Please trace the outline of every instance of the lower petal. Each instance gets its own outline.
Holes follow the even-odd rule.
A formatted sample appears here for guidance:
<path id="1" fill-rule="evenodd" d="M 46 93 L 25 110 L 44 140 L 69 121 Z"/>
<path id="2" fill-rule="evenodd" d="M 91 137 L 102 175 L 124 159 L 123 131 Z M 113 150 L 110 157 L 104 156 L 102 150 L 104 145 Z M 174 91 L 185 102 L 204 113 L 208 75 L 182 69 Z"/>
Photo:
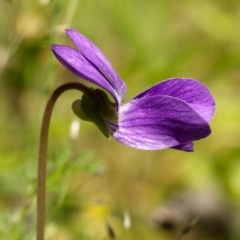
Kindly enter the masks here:
<path id="1" fill-rule="evenodd" d="M 208 136 L 211 132 L 210 128 L 207 122 L 185 102 L 177 98 L 168 96 L 156 95 L 154 96 L 148 96 L 138 99 L 134 99 L 130 102 L 120 107 L 119 112 L 119 119 L 118 124 L 110 124 L 109 128 L 111 129 L 113 137 L 118 141 L 124 144 L 135 148 L 147 150 L 154 150 L 175 147 L 182 150 L 190 151 L 189 145 L 185 144 Z"/>
<path id="2" fill-rule="evenodd" d="M 187 151 L 188 152 L 192 152 L 194 149 L 193 143 L 192 142 L 188 142 L 190 143 L 181 144 L 177 146 L 171 148 L 173 148 L 179 150 Z"/>

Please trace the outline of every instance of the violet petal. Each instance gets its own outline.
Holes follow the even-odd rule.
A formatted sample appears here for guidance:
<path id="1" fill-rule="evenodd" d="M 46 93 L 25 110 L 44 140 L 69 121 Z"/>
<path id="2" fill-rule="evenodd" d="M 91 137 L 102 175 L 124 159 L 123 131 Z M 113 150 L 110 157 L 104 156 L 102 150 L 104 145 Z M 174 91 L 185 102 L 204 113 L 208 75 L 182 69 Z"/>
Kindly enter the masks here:
<path id="1" fill-rule="evenodd" d="M 215 107 L 215 102 L 211 94 L 204 84 L 198 81 L 193 79 L 181 78 L 172 78 L 174 79 L 169 79 L 161 82 L 157 84 L 136 96 L 134 99 L 151 96 L 158 95 L 160 94 L 175 97 L 181 99 L 185 101 L 201 116 L 208 122 L 212 119 L 214 113 Z"/>
<path id="2" fill-rule="evenodd" d="M 109 127 L 112 134 L 115 139 L 122 143 L 135 148 L 149 150 L 154 150 L 172 147 L 178 147 L 182 145 L 182 150 L 190 150 L 183 147 L 183 146 L 191 142 L 205 137 L 209 135 L 211 131 L 208 123 L 185 102 L 177 98 L 175 98 L 170 96 L 157 95 L 153 96 L 145 96 L 142 98 L 134 99 L 130 102 L 124 105 L 120 106 L 119 113 L 119 122 L 115 124 L 113 123 L 109 123 Z"/>
<path id="3" fill-rule="evenodd" d="M 73 29 L 66 29 L 66 33 L 70 38 L 75 45 L 80 51 L 86 59 L 94 65 L 106 78 L 109 83 L 116 91 L 120 97 L 122 102 L 126 91 L 125 84 L 121 79 L 113 68 L 108 60 L 98 47 L 92 42 L 84 36 L 75 30 Z"/>
<path id="4" fill-rule="evenodd" d="M 57 59 L 67 68 L 73 73 L 76 75 L 97 85 L 109 92 L 114 98 L 117 104 L 121 103 L 120 102 L 119 96 L 117 92 L 116 91 L 106 79 L 88 60 L 78 51 L 68 46 L 60 45 L 52 45 L 52 50 Z"/>
<path id="5" fill-rule="evenodd" d="M 194 150 L 194 146 L 192 142 L 188 142 L 190 143 L 183 144 L 177 145 L 179 146 L 172 147 L 172 148 L 185 151 L 190 152 L 192 152 Z"/>

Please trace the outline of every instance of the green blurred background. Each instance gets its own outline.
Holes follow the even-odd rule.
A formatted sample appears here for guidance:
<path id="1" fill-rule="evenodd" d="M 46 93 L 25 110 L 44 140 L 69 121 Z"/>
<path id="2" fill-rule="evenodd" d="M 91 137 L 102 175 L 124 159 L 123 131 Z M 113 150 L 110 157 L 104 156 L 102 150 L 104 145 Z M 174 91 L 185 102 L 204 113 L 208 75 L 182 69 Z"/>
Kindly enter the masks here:
<path id="1" fill-rule="evenodd" d="M 99 1 L 89 0 L 34 0 L 0 0 L 1 5 L 0 18 L 0 182 L 0 239 L 34 239 L 35 234 L 36 182 L 36 172 L 40 125 L 45 103 L 51 91 L 62 83 L 77 79 L 57 62 L 50 50 L 51 43 L 71 44 L 62 31 L 67 27 L 72 27 L 84 34 L 100 47 L 127 85 L 126 101 L 139 92 L 162 80 L 178 76 L 195 78 L 206 84 L 216 99 L 216 114 L 211 124 L 212 136 L 195 143 L 195 152 L 187 153 L 169 149 L 161 151 L 138 151 L 104 138 L 94 125 L 82 121 L 78 139 L 72 139 L 69 133 L 71 122 L 76 119 L 71 110 L 71 104 L 80 94 L 73 91 L 62 96 L 56 106 L 51 123 L 47 188 L 47 210 L 46 239 L 72 240 L 79 239 L 114 239 L 109 228 L 115 233 L 117 239 L 174 239 L 175 235 L 154 227 L 151 221 L 151 214 L 157 206 L 164 205 L 175 193 L 184 192 L 189 189 L 199 192 L 209 189 L 221 193 L 225 201 L 237 207 L 240 198 L 240 116 L 239 105 L 240 83 L 240 3 L 236 0 L 169 1 L 137 0 L 103 0 Z M 226 220 L 233 228 L 228 239 L 238 239 L 240 234 L 235 230 L 231 219 Z M 131 226 L 126 223 L 130 216 Z M 188 239 L 199 239 L 196 236 Z"/>

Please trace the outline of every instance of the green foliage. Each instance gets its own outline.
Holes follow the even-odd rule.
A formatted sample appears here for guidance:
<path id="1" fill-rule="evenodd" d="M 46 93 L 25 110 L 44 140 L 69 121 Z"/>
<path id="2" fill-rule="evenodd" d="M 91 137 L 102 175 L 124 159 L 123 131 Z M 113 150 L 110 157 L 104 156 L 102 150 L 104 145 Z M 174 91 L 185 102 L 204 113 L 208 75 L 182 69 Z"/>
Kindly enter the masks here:
<path id="1" fill-rule="evenodd" d="M 109 239 L 106 221 L 113 229 L 117 239 L 172 239 L 163 232 L 154 230 L 148 222 L 151 210 L 170 195 L 187 188 L 206 188 L 210 186 L 221 191 L 228 201 L 238 204 L 240 199 L 239 175 L 240 171 L 240 143 L 239 78 L 240 74 L 239 67 L 240 58 L 239 1 L 235 0 L 225 1 L 206 0 L 194 1 L 105 0 L 99 1 L 84 0 L 80 1 L 46 0 L 32 1 L 2 0 L 0 15 L 0 151 L 0 239 L 34 239 L 35 234 L 36 182 L 36 164 L 40 124 L 44 107 L 50 92 L 59 84 L 76 78 L 60 66 L 50 52 L 50 43 L 69 43 L 62 32 L 65 27 L 74 27 L 94 41 L 108 57 L 128 87 L 127 98 L 162 79 L 180 76 L 196 78 L 208 85 L 216 99 L 216 115 L 212 123 L 212 134 L 209 138 L 196 143 L 196 151 L 191 154 L 170 150 L 155 152 L 139 152 L 103 138 L 91 123 L 82 123 L 80 138 L 73 141 L 68 135 L 69 124 L 74 118 L 70 106 L 72 101 L 79 98 L 78 94 L 72 92 L 61 98 L 55 108 L 50 130 L 47 188 L 47 218 L 46 231 L 47 239 L 71 240 L 80 239 Z M 123 229 L 122 216 L 126 208 L 130 211 L 133 222 L 131 229 Z M 234 235 L 229 238 L 235 240 L 238 238 Z"/>

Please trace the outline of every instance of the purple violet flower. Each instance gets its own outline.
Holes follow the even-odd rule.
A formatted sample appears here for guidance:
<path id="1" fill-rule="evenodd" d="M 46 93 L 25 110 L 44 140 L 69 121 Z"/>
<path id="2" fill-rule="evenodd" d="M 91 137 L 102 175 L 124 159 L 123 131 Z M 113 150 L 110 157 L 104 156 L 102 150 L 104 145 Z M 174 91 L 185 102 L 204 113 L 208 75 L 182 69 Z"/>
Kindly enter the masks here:
<path id="1" fill-rule="evenodd" d="M 94 122 L 107 137 L 111 136 L 121 143 L 135 148 L 147 150 L 154 150 L 168 148 L 173 148 L 186 151 L 193 151 L 193 141 L 206 137 L 211 133 L 209 123 L 214 114 L 215 106 L 215 102 L 209 90 L 201 83 L 193 79 L 181 78 L 174 78 L 163 81 L 155 85 L 134 97 L 130 102 L 124 104 L 123 100 L 126 92 L 126 88 L 124 83 L 115 71 L 107 59 L 97 46 L 84 36 L 78 32 L 72 29 L 67 29 L 66 33 L 75 45 L 77 49 L 63 45 L 53 45 L 52 50 L 54 54 L 61 63 L 73 73 L 79 77 L 88 81 L 96 85 L 110 94 L 113 97 L 114 103 L 109 100 L 106 93 L 99 89 L 91 90 L 92 94 L 83 94 L 82 99 L 74 102 L 73 107 L 74 113 L 82 119 Z"/>

